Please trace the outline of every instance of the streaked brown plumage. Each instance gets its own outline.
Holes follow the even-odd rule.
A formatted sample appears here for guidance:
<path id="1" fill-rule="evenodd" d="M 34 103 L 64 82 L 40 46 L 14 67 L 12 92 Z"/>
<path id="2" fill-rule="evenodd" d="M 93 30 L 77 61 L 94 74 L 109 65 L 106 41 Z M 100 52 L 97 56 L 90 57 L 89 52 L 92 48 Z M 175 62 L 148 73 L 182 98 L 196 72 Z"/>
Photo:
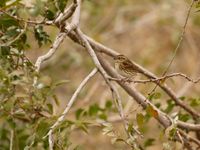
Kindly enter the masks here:
<path id="1" fill-rule="evenodd" d="M 125 56 L 123 55 L 118 55 L 114 58 L 115 62 L 115 67 L 119 74 L 120 74 L 125 77 L 129 78 L 133 78 L 137 75 L 138 71 L 137 67 Z"/>

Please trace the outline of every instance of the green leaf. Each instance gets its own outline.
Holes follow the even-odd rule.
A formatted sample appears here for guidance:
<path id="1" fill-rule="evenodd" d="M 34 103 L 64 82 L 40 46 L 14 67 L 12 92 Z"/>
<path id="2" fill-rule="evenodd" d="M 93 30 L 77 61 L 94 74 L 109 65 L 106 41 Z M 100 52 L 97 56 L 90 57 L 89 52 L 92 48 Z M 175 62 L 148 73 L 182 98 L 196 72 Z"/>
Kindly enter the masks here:
<path id="1" fill-rule="evenodd" d="M 86 133 L 88 133 L 88 124 L 89 123 L 85 122 L 78 121 L 75 123 L 78 128 L 82 130 Z"/>
<path id="2" fill-rule="evenodd" d="M 59 106 L 60 105 L 58 97 L 54 94 L 52 97 L 57 106 Z"/>
<path id="3" fill-rule="evenodd" d="M 143 126 L 144 122 L 145 119 L 143 114 L 139 113 L 138 113 L 136 117 L 137 123 L 140 128 Z"/>
<path id="4" fill-rule="evenodd" d="M 86 110 L 85 110 L 81 108 L 79 108 L 76 112 L 76 119 L 80 119 L 80 117 L 84 116 L 88 115 L 87 114 Z"/>
<path id="5" fill-rule="evenodd" d="M 63 12 L 67 4 L 68 0 L 57 0 L 58 6 L 60 11 Z"/>
<path id="6" fill-rule="evenodd" d="M 173 109 L 175 105 L 175 102 L 172 100 L 168 100 L 167 103 L 167 107 L 164 111 L 167 113 L 170 113 Z"/>
<path id="7" fill-rule="evenodd" d="M 190 106 L 195 107 L 200 106 L 200 99 L 198 98 L 191 98 L 189 99 L 190 103 Z"/>
<path id="8" fill-rule="evenodd" d="M 49 39 L 49 35 L 43 30 L 43 26 L 39 25 L 37 26 L 35 26 L 34 30 L 34 34 L 36 39 L 38 42 L 38 44 L 40 47 L 45 44 L 52 41 Z"/>
<path id="9" fill-rule="evenodd" d="M 6 15 L 2 16 L 0 16 L 0 29 L 4 29 L 8 28 L 12 26 L 19 26 L 19 22 L 13 18 L 10 17 Z"/>
<path id="10" fill-rule="evenodd" d="M 6 5 L 6 1 L 8 0 L 1 0 L 0 5 L 0 7 L 4 7 Z"/>
<path id="11" fill-rule="evenodd" d="M 93 104 L 95 105 L 91 105 L 89 108 L 89 115 L 91 116 L 95 116 L 97 114 L 99 110 L 101 110 L 99 106 L 97 105 L 99 104 Z"/>
<path id="12" fill-rule="evenodd" d="M 57 82 L 53 85 L 55 86 L 56 86 L 56 87 L 70 82 L 70 80 L 61 80 Z"/>
<path id="13" fill-rule="evenodd" d="M 156 139 L 150 138 L 148 139 L 144 142 L 144 147 L 152 146 L 154 144 L 155 140 Z"/>
<path id="14" fill-rule="evenodd" d="M 36 129 L 36 135 L 41 139 L 46 135 L 50 127 L 50 122 L 48 120 L 42 119 L 39 121 L 39 123 Z"/>
<path id="15" fill-rule="evenodd" d="M 175 127 L 169 131 L 169 137 L 172 139 L 174 139 L 175 134 L 176 136 L 177 128 Z"/>
<path id="16" fill-rule="evenodd" d="M 107 120 L 107 115 L 105 113 L 101 113 L 100 115 L 99 113 L 99 118 L 103 120 Z"/>
<path id="17" fill-rule="evenodd" d="M 184 121 L 182 122 L 187 122 L 190 118 L 191 120 L 191 116 L 189 114 L 185 114 L 179 113 L 178 116 L 179 120 Z"/>
<path id="18" fill-rule="evenodd" d="M 51 10 L 47 10 L 45 16 L 47 19 L 52 20 L 55 18 L 55 13 L 52 11 Z"/>
<path id="19" fill-rule="evenodd" d="M 52 113 L 53 115 L 53 108 L 52 104 L 49 103 L 48 105 L 47 103 L 48 111 L 51 115 Z"/>
<path id="20" fill-rule="evenodd" d="M 161 93 L 157 92 L 154 93 L 151 93 L 153 94 L 149 95 L 148 99 L 150 100 L 157 99 L 161 98 Z"/>
<path id="21" fill-rule="evenodd" d="M 108 100 L 107 100 L 105 105 L 106 109 L 111 109 L 112 107 L 112 101 Z"/>
<path id="22" fill-rule="evenodd" d="M 150 105 L 148 105 L 146 109 L 147 115 L 148 113 L 151 117 L 158 118 L 158 112 Z"/>
<path id="23" fill-rule="evenodd" d="M 9 55 L 10 53 L 10 47 L 6 46 L 1 46 L 0 49 L 0 55 Z"/>

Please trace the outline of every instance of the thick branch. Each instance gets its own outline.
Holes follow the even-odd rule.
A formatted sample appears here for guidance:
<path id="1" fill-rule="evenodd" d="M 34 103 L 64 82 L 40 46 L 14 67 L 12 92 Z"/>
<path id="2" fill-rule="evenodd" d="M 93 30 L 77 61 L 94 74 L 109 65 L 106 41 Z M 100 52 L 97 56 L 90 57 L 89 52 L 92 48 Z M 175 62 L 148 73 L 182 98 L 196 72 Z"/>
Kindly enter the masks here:
<path id="1" fill-rule="evenodd" d="M 197 112 L 193 109 L 185 104 L 178 98 L 173 90 L 171 90 L 171 88 L 166 85 L 168 84 L 162 84 L 159 82 L 155 81 L 155 83 L 167 93 L 175 102 L 178 105 L 191 114 L 194 118 L 198 118 L 200 117 L 200 113 Z M 94 49 L 95 50 L 101 53 L 104 53 L 112 57 L 116 57 L 114 56 L 119 55 L 119 53 L 118 53 L 112 49 L 109 48 L 95 41 L 89 37 L 85 36 L 88 40 L 91 45 Z M 147 77 L 151 79 L 157 79 L 158 77 L 152 73 L 150 72 L 146 69 L 134 62 L 132 62 L 137 70 L 141 73 Z M 70 33 L 69 35 L 71 39 L 80 44 L 83 46 L 84 46 L 83 43 L 82 44 L 74 33 Z"/>

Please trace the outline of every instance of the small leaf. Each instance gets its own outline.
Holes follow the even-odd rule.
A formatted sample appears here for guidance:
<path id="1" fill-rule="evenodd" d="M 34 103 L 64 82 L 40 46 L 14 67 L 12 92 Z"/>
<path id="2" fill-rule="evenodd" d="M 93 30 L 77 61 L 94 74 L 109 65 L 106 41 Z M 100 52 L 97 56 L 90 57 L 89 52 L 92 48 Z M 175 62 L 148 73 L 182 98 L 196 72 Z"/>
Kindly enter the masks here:
<path id="1" fill-rule="evenodd" d="M 155 118 L 158 118 L 158 112 L 150 105 L 148 105 L 146 109 L 146 112 L 151 116 Z"/>
<path id="2" fill-rule="evenodd" d="M 107 120 L 107 115 L 105 113 L 101 113 L 99 116 L 99 118 L 103 120 Z"/>
<path id="3" fill-rule="evenodd" d="M 58 6 L 61 12 L 63 12 L 67 4 L 68 0 L 58 0 L 57 3 L 58 1 Z"/>
<path id="4" fill-rule="evenodd" d="M 49 103 L 48 105 L 47 103 L 48 111 L 51 115 L 52 113 L 53 115 L 53 108 L 52 104 Z"/>
<path id="5" fill-rule="evenodd" d="M 150 100 L 157 99 L 161 98 L 161 93 L 157 92 L 154 93 L 151 93 L 153 94 L 149 95 L 148 99 Z"/>
<path id="6" fill-rule="evenodd" d="M 167 107 L 164 111 L 167 113 L 170 113 L 173 109 L 175 105 L 175 102 L 171 100 L 168 100 L 167 103 Z"/>
<path id="7" fill-rule="evenodd" d="M 57 96 L 55 94 L 51 97 L 53 97 L 53 99 L 57 106 L 61 105 L 60 104 Z"/>
<path id="8" fill-rule="evenodd" d="M 195 107 L 200 106 L 200 99 L 198 98 L 191 98 L 189 99 L 190 103 L 190 106 Z"/>
<path id="9" fill-rule="evenodd" d="M 86 133 L 88 133 L 88 123 L 79 121 L 78 121 L 74 123 L 76 124 L 76 126 L 80 129 L 84 131 Z"/>
<path id="10" fill-rule="evenodd" d="M 96 115 L 97 114 L 99 110 L 101 110 L 99 106 L 97 105 L 99 104 L 95 104 L 89 107 L 89 115 L 92 116 Z"/>
<path id="11" fill-rule="evenodd" d="M 50 125 L 50 124 L 47 120 L 43 119 L 41 120 L 40 120 L 38 125 L 36 129 L 36 135 L 40 138 L 42 139 L 43 136 L 45 136 L 45 133 L 46 135 L 49 129 Z"/>
<path id="12" fill-rule="evenodd" d="M 1 46 L 0 49 L 0 55 L 9 55 L 10 53 L 10 47 L 6 46 Z"/>
<path id="13" fill-rule="evenodd" d="M 112 101 L 108 100 L 108 102 L 107 100 L 105 105 L 106 109 L 111 109 L 112 107 Z"/>
<path id="14" fill-rule="evenodd" d="M 182 122 L 187 122 L 190 118 L 191 120 L 191 116 L 188 114 L 183 114 L 179 113 L 178 116 L 179 120 L 184 121 Z"/>
<path id="15" fill-rule="evenodd" d="M 76 119 L 80 119 L 80 117 L 83 113 L 84 111 L 85 110 L 81 108 L 77 110 L 76 113 Z"/>
<path id="16" fill-rule="evenodd" d="M 52 10 L 47 10 L 45 16 L 47 19 L 52 20 L 56 17 L 55 16 L 54 12 L 50 11 Z"/>
<path id="17" fill-rule="evenodd" d="M 57 86 L 55 87 L 71 82 L 68 80 L 61 80 L 57 82 L 53 85 L 55 86 Z"/>
<path id="18" fill-rule="evenodd" d="M 143 114 L 139 113 L 138 113 L 136 117 L 137 123 L 140 128 L 143 126 L 144 122 L 145 119 Z"/>
<path id="19" fill-rule="evenodd" d="M 151 138 L 150 138 L 146 140 L 144 144 L 144 147 L 152 146 L 155 141 L 155 139 Z"/>

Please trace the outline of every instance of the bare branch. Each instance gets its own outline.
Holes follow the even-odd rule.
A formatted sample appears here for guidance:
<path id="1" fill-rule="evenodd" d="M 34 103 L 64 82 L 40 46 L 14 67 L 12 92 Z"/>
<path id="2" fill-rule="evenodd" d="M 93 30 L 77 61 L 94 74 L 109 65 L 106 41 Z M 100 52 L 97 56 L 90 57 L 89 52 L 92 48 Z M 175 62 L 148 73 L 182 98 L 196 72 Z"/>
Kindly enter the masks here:
<path id="1" fill-rule="evenodd" d="M 200 113 L 197 112 L 192 108 L 183 103 L 183 101 L 182 101 L 177 97 L 175 93 L 171 88 L 166 85 L 168 84 L 162 84 L 159 82 L 155 81 L 155 83 L 169 95 L 175 103 L 191 114 L 193 117 L 198 118 L 200 117 Z M 102 53 L 104 53 L 112 57 L 116 57 L 115 56 L 120 54 L 117 52 L 97 42 L 90 38 L 85 35 L 85 36 L 88 40 L 88 41 L 94 49 L 96 51 Z M 137 68 L 140 73 L 144 75 L 150 79 L 157 79 L 158 77 L 143 67 L 134 62 L 132 62 L 135 68 Z M 68 36 L 74 41 L 84 46 L 78 38 L 74 33 L 70 33 Z"/>
<path id="2" fill-rule="evenodd" d="M 183 29 L 177 45 L 174 51 L 174 53 L 167 67 L 163 73 L 162 76 L 165 76 L 167 72 L 172 64 L 178 51 L 183 39 L 183 36 L 184 38 L 186 28 L 188 21 L 191 10 L 194 4 L 195 0 L 192 0 L 191 4 L 188 9 L 186 19 L 184 23 Z M 157 84 L 151 91 L 148 95 L 150 95 L 156 90 L 157 86 L 160 86 Z"/>
<path id="3" fill-rule="evenodd" d="M 179 40 L 177 45 L 174 51 L 174 53 L 171 60 L 170 61 L 170 62 L 167 67 L 165 71 L 164 71 L 162 76 L 164 76 L 167 72 L 172 64 L 179 49 L 181 44 L 186 31 L 186 28 L 190 14 L 193 6 L 195 2 L 195 0 L 192 0 L 192 1 L 188 9 L 187 14 L 183 27 Z"/>
<path id="4" fill-rule="evenodd" d="M 52 135 L 53 131 L 64 119 L 67 114 L 74 103 L 78 95 L 83 88 L 92 77 L 97 73 L 97 69 L 95 69 L 97 68 L 93 69 L 89 75 L 82 81 L 74 93 L 69 101 L 69 102 L 66 107 L 62 114 L 57 120 L 50 128 L 49 132 L 47 134 L 44 138 L 47 136 L 49 136 L 49 145 L 51 148 L 53 144 Z"/>
<path id="5" fill-rule="evenodd" d="M 65 38 L 67 34 L 69 34 L 72 30 L 76 29 L 79 24 L 80 12 L 80 6 L 81 0 L 77 0 L 78 5 L 75 11 L 74 12 L 72 20 L 73 21 L 64 28 L 65 32 L 61 31 L 63 30 L 62 28 L 60 32 L 57 36 L 53 44 L 51 49 L 45 54 L 41 56 L 39 56 L 35 64 L 36 70 L 38 72 L 39 72 L 41 65 L 44 61 L 50 58 L 51 58 L 58 48 L 59 46 Z M 35 86 L 37 83 L 37 76 L 36 78 L 35 76 L 33 85 Z M 62 17 L 59 18 L 62 19 Z M 58 21 L 59 23 L 59 20 Z"/>
<path id="6" fill-rule="evenodd" d="M 57 35 L 57 36 L 50 50 L 45 54 L 41 56 L 39 56 L 35 64 L 36 70 L 38 73 L 40 69 L 42 63 L 50 58 L 51 58 L 58 48 L 59 46 L 62 42 L 66 36 L 68 34 L 61 32 Z"/>
<path id="7" fill-rule="evenodd" d="M 142 80 L 137 80 L 129 79 L 125 80 L 128 82 L 141 83 L 147 84 L 145 83 L 154 82 L 162 82 L 166 80 L 167 79 L 169 79 L 173 77 L 182 77 L 188 81 L 194 83 L 198 83 L 200 81 L 200 77 L 194 80 L 195 79 L 192 79 L 186 75 L 182 73 L 171 73 L 173 74 L 166 75 L 162 77 L 158 77 L 154 79 Z M 110 79 L 115 81 L 120 80 L 121 80 L 122 82 L 123 78 L 119 79 L 111 78 Z"/>
<path id="8" fill-rule="evenodd" d="M 77 5 L 77 1 L 73 1 L 75 2 L 72 4 L 64 10 L 64 12 L 60 14 L 59 15 L 54 21 L 54 23 L 59 25 L 63 23 L 65 21 L 71 17 L 76 9 Z"/>

